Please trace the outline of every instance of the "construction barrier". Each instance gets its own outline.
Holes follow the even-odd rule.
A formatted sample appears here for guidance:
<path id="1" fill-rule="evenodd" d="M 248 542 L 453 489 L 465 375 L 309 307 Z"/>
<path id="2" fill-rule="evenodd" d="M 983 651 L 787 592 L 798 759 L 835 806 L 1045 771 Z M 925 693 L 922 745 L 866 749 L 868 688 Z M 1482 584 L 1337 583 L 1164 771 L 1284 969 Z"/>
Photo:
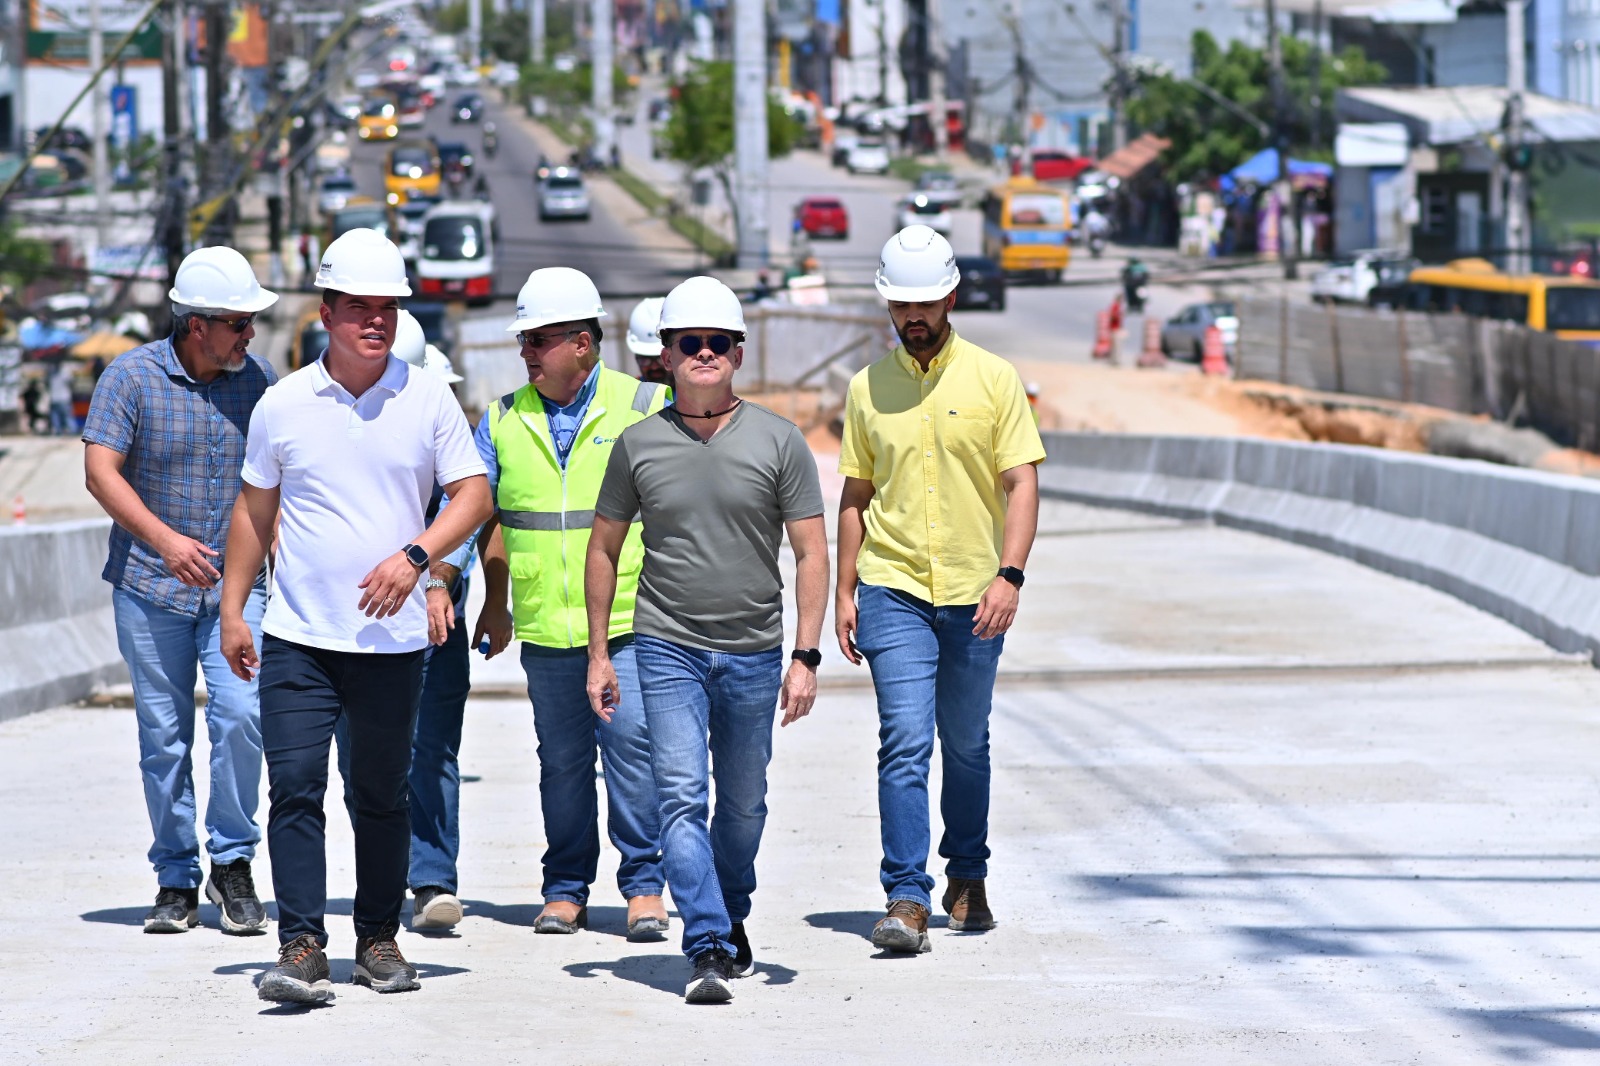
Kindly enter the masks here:
<path id="1" fill-rule="evenodd" d="M 1143 347 L 1136 365 L 1141 368 L 1164 368 L 1167 361 L 1163 351 L 1161 339 L 1162 327 L 1160 319 L 1152 315 L 1146 315 L 1144 322 L 1144 336 Z"/>

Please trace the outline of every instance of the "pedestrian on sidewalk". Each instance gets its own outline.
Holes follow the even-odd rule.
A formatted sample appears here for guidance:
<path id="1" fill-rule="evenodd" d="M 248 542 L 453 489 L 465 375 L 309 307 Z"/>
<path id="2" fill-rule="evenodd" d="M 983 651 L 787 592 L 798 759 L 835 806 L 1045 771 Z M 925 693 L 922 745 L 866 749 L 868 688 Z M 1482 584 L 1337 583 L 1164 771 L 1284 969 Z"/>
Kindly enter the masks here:
<path id="1" fill-rule="evenodd" d="M 879 714 L 878 790 L 883 854 L 880 876 L 889 907 L 872 932 L 873 945 L 894 952 L 930 951 L 927 929 L 934 879 L 925 871 L 930 839 L 928 777 L 935 736 L 939 737 L 943 762 L 941 855 L 946 859 L 947 887 L 942 899 L 951 930 L 987 930 L 995 924 L 986 896 L 990 786 L 989 711 L 1004 635 L 1013 623 L 1038 517 L 1037 465 L 1045 455 L 1022 382 L 1012 364 L 959 338 L 949 320 L 959 276 L 950 242 L 927 226 L 902 229 L 882 250 L 875 286 L 886 299 L 901 346 L 854 376 L 848 391 L 839 469 L 845 478 L 839 515 L 835 627 L 841 651 L 856 665 L 865 657 L 872 674 Z"/>
<path id="2" fill-rule="evenodd" d="M 571 267 L 550 267 L 532 271 L 520 292 L 511 331 L 516 334 L 529 383 L 491 405 L 476 429 L 475 442 L 486 466 L 498 508 L 480 536 L 485 546 L 485 602 L 472 642 L 489 635 L 491 656 L 518 638 L 538 742 L 541 808 L 548 845 L 542 857 L 544 905 L 534 924 L 535 933 L 570 934 L 588 926 L 587 904 L 601 853 L 594 765 L 598 746 L 607 788 L 609 837 L 621 856 L 616 884 L 626 902 L 628 939 L 652 941 L 667 931 L 660 825 L 646 719 L 635 668 L 634 601 L 643 549 L 638 525 L 628 515 L 617 594 L 598 618 L 586 608 L 583 567 L 596 500 L 615 441 L 624 430 L 664 407 L 669 389 L 601 366 L 603 305 L 592 279 Z M 622 686 L 622 711 L 598 724 L 590 710 L 587 686 L 591 625 L 610 657 Z"/>
<path id="3" fill-rule="evenodd" d="M 333 999 L 327 961 L 325 811 L 329 747 L 337 718 L 347 717 L 355 804 L 356 883 L 352 914 L 357 939 L 352 981 L 384 993 L 418 988 L 417 971 L 403 957 L 396 940 L 406 890 L 409 854 L 408 777 L 429 627 L 421 576 L 481 526 L 491 507 L 484 471 L 459 405 L 443 381 L 391 357 L 400 297 L 410 294 L 400 250 L 374 229 L 355 229 L 328 245 L 315 280 L 324 293 L 319 315 L 330 336 L 323 357 L 289 376 L 266 396 L 253 413 L 229 546 L 234 559 L 259 566 L 277 529 L 274 591 L 263 620 L 260 652 L 242 618 L 246 590 L 241 580 L 225 576 L 222 601 L 223 653 L 240 679 L 260 673 L 262 735 L 269 780 L 268 840 L 279 919 L 279 962 L 262 977 L 257 993 L 267 1001 L 317 1003 Z M 426 528 L 425 513 L 434 483 L 443 486 L 451 501 Z"/>
<path id="4" fill-rule="evenodd" d="M 73 412 L 73 381 L 75 374 L 69 358 L 63 356 L 49 377 L 48 392 L 50 407 L 50 429 L 52 435 L 61 436 L 69 435 L 75 429 L 76 421 Z"/>
<path id="5" fill-rule="evenodd" d="M 260 560 L 224 565 L 233 502 L 239 491 L 248 420 L 276 376 L 265 360 L 248 353 L 255 315 L 275 303 L 278 295 L 261 288 L 247 260 L 234 249 L 208 246 L 182 260 L 171 291 L 173 334 L 123 353 L 108 366 L 94 394 L 84 429 L 86 482 L 90 492 L 114 520 L 103 577 L 110 583 L 118 643 L 133 685 L 145 798 L 154 838 L 148 854 L 158 882 L 157 900 L 143 921 L 146 933 L 183 932 L 197 925 L 201 871 L 192 769 L 197 671 L 206 682 L 205 720 L 210 741 L 210 787 L 205 819 L 210 870 L 205 894 L 219 906 L 225 934 L 264 934 L 268 920 L 254 888 L 251 866 L 261 834 L 256 820 L 262 757 L 257 685 L 232 675 L 222 654 L 218 580 L 227 572 L 239 578 L 241 623 L 257 631 L 266 602 L 265 573 Z"/>
<path id="6" fill-rule="evenodd" d="M 593 711 L 606 721 L 627 713 L 629 698 L 602 633 L 630 567 L 629 532 L 636 515 L 642 520 L 643 557 L 635 613 L 637 664 L 661 818 L 666 875 L 684 925 L 682 948 L 695 967 L 684 998 L 692 1004 L 731 1001 L 731 978 L 753 972 L 753 954 L 745 927 L 756 882 L 755 862 L 766 818 L 766 769 L 770 760 L 775 706 L 784 710 L 783 726 L 808 715 L 814 700 L 828 577 L 823 507 L 815 460 L 796 425 L 735 395 L 732 380 L 741 363 L 745 324 L 738 295 L 712 277 L 695 277 L 680 284 L 664 299 L 659 328 L 666 364 L 675 381 L 675 403 L 625 430 L 613 447 L 596 507 L 585 577 L 590 625 L 588 692 Z M 786 529 L 796 559 L 797 643 L 784 676 L 780 540 Z M 708 793 L 713 779 L 717 790 L 714 819 Z"/>

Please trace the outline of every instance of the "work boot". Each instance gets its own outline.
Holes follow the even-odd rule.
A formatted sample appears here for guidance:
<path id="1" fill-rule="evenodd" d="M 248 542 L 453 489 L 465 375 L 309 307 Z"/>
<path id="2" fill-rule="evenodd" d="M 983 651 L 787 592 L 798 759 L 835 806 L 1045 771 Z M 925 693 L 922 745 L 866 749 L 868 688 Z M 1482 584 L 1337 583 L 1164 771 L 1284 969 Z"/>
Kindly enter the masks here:
<path id="1" fill-rule="evenodd" d="M 278 964 L 263 975 L 258 985 L 258 998 L 270 1002 L 311 1004 L 332 1002 L 336 996 L 332 988 L 327 958 L 314 934 L 306 933 L 281 946 Z"/>
<path id="2" fill-rule="evenodd" d="M 754 966 L 753 953 L 743 922 L 736 922 L 731 925 L 729 942 L 735 949 L 732 966 L 732 975 L 738 979 L 752 975 Z"/>
<path id="3" fill-rule="evenodd" d="M 222 931 L 232 935 L 261 935 L 267 931 L 268 916 L 256 893 L 249 860 L 241 859 L 230 864 L 220 865 L 213 863 L 206 887 L 206 897 L 220 908 Z"/>
<path id="4" fill-rule="evenodd" d="M 929 908 L 910 900 L 894 900 L 888 906 L 886 916 L 875 924 L 870 938 L 873 945 L 887 951 L 910 953 L 924 953 L 932 950 L 927 932 L 929 915 Z"/>
<path id="5" fill-rule="evenodd" d="M 198 909 L 198 890 L 160 886 L 153 906 L 144 918 L 144 932 L 149 933 L 182 933 L 199 924 Z"/>
<path id="6" fill-rule="evenodd" d="M 731 1002 L 733 996 L 731 985 L 733 959 L 722 949 L 711 949 L 698 954 L 694 960 L 694 975 L 686 988 L 685 1001 L 691 1004 L 717 1004 Z"/>
<path id="7" fill-rule="evenodd" d="M 578 930 L 587 928 L 587 907 L 568 901 L 547 902 L 534 923 L 534 932 L 540 934 L 575 934 Z M 577 908 L 569 912 L 566 908 Z"/>
<path id="8" fill-rule="evenodd" d="M 388 925 L 371 937 L 358 937 L 356 947 L 356 960 L 351 979 L 352 983 L 365 985 L 380 993 L 402 992 L 417 989 L 419 985 L 417 970 L 404 959 L 395 940 L 398 929 L 397 925 Z"/>
<path id="9" fill-rule="evenodd" d="M 463 907 L 459 897 L 445 889 L 435 886 L 427 886 L 414 890 L 413 919 L 413 929 L 418 931 L 451 929 L 463 918 Z"/>
<path id="10" fill-rule="evenodd" d="M 660 895 L 634 897 L 628 900 L 627 940 L 636 942 L 657 940 L 669 930 L 669 921 Z"/>
<path id="11" fill-rule="evenodd" d="M 988 904 L 984 880 L 952 877 L 942 898 L 942 907 L 949 916 L 948 929 L 955 931 L 983 931 L 993 929 L 996 923 Z"/>

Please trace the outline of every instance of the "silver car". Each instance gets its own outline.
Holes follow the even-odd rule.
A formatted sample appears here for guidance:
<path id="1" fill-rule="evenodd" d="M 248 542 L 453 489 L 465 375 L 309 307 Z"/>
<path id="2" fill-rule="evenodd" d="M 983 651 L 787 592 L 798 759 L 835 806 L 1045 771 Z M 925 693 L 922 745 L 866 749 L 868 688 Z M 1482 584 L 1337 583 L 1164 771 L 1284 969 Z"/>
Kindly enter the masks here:
<path id="1" fill-rule="evenodd" d="M 318 208 L 322 213 L 330 215 L 342 209 L 359 194 L 356 182 L 347 174 L 331 174 L 323 178 L 318 193 Z"/>
<path id="2" fill-rule="evenodd" d="M 1161 347 L 1164 354 L 1174 358 L 1201 360 L 1206 330 L 1213 325 L 1218 327 L 1227 357 L 1233 359 L 1238 339 L 1239 323 L 1232 301 L 1215 301 L 1189 305 L 1164 323 L 1161 335 Z"/>
<path id="3" fill-rule="evenodd" d="M 542 222 L 557 219 L 571 219 L 588 220 L 590 216 L 590 200 L 580 171 L 572 168 L 560 167 L 552 170 L 538 185 L 539 217 Z"/>

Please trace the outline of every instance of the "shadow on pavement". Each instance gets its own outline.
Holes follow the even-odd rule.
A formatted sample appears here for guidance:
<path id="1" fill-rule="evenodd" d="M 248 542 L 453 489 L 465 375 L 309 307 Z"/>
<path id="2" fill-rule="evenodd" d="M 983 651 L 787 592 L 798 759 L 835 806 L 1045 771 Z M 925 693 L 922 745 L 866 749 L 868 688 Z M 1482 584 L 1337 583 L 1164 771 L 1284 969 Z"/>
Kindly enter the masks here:
<path id="1" fill-rule="evenodd" d="M 1559 1016 L 1566 1015 L 1600 1015 L 1600 1007 L 1571 1007 L 1483 1010 L 1461 1010 L 1454 1012 L 1458 1017 L 1471 1022 L 1504 1039 L 1551 1048 L 1594 1050 L 1600 1049 L 1600 1033 L 1580 1026 Z M 1508 1058 L 1524 1059 L 1534 1057 L 1534 1052 L 1528 1048 L 1501 1048 L 1501 1052 Z"/>
<path id="2" fill-rule="evenodd" d="M 568 964 L 562 968 L 573 977 L 584 979 L 592 978 L 605 971 L 618 978 L 636 983 L 681 997 L 691 975 L 690 968 L 680 954 L 666 955 L 639 955 L 604 961 Z"/>
<path id="3" fill-rule="evenodd" d="M 857 935 L 864 939 L 870 939 L 873 925 L 884 916 L 884 910 L 823 912 L 807 915 L 804 920 L 814 928 L 825 929 L 840 933 Z M 928 926 L 930 930 L 947 928 L 948 917 L 940 914 L 930 914 Z"/>
<path id="4" fill-rule="evenodd" d="M 528 903 L 499 904 L 475 899 L 463 899 L 464 917 L 469 918 L 480 917 L 504 924 L 531 929 L 543 907 L 542 902 Z M 627 911 L 625 906 L 588 906 L 588 931 L 625 938 L 627 930 Z M 676 912 L 669 911 L 669 916 L 676 917 Z"/>

